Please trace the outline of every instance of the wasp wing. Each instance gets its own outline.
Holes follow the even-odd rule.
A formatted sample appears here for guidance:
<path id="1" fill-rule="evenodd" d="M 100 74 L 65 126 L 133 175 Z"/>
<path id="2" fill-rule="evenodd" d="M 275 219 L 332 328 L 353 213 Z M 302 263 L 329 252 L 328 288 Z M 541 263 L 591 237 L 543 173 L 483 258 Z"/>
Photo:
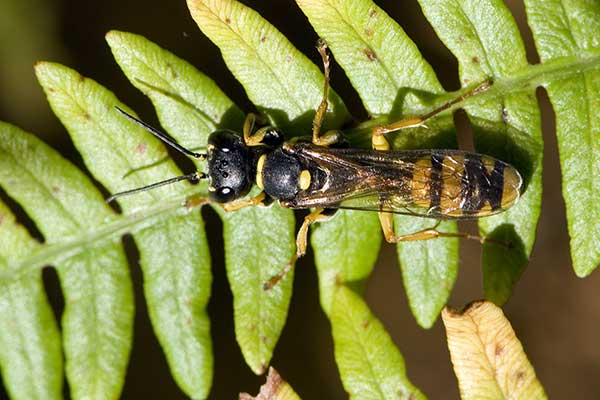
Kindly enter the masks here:
<path id="1" fill-rule="evenodd" d="M 326 176 L 322 184 L 317 187 L 300 192 L 291 207 L 297 208 L 320 207 L 379 211 L 442 219 L 465 219 L 495 214 L 515 202 L 521 183 L 519 174 L 506 163 L 486 156 L 458 150 L 377 151 L 361 149 L 347 149 L 329 148 L 305 144 L 299 144 L 292 147 L 294 154 L 306 163 L 317 167 Z M 513 196 L 503 200 L 505 182 L 504 178 L 507 167 L 511 173 Z"/>

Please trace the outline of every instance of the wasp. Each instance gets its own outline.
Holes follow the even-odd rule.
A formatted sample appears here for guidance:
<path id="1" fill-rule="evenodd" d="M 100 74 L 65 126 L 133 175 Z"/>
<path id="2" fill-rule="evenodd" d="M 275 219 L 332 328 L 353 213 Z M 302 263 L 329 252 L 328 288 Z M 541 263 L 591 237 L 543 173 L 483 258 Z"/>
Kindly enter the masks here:
<path id="1" fill-rule="evenodd" d="M 296 251 L 289 263 L 276 275 L 264 284 L 265 290 L 273 287 L 306 252 L 308 229 L 311 224 L 329 219 L 337 209 L 363 210 L 377 212 L 386 241 L 392 243 L 450 237 L 472 238 L 484 242 L 485 238 L 464 233 L 439 232 L 436 224 L 430 228 L 403 235 L 395 235 L 392 214 L 407 214 L 441 220 L 446 219 L 460 220 L 484 217 L 499 213 L 515 204 L 519 198 L 522 180 L 518 171 L 507 163 L 486 155 L 458 150 L 391 150 L 385 134 L 407 128 L 421 126 L 429 119 L 471 96 L 488 89 L 492 82 L 487 82 L 423 115 L 411 117 L 372 129 L 372 149 L 349 148 L 341 131 L 332 130 L 322 133 L 321 128 L 328 106 L 330 62 L 325 42 L 320 40 L 317 47 L 323 62 L 325 76 L 322 101 L 317 108 L 313 122 L 311 139 L 286 141 L 283 132 L 276 127 L 268 126 L 254 130 L 256 115 L 248 113 L 241 135 L 232 130 L 220 129 L 209 135 L 205 153 L 196 153 L 181 146 L 156 129 L 117 108 L 120 113 L 178 151 L 194 158 L 207 161 L 207 172 L 196 172 L 115 194 L 109 200 L 183 180 L 195 183 L 202 179 L 209 179 L 208 196 L 189 199 L 186 206 L 193 207 L 209 202 L 219 203 L 228 212 L 251 206 L 265 205 L 273 201 L 286 208 L 312 210 L 304 219 L 296 238 Z M 245 198 L 255 183 L 262 191 L 252 198 Z"/>

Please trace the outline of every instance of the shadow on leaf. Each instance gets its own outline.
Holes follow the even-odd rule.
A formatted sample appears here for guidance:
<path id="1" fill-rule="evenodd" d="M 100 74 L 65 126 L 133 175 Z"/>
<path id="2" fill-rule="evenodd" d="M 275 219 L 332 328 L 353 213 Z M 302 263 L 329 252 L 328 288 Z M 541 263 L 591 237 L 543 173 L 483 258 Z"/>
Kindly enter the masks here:
<path id="1" fill-rule="evenodd" d="M 508 299 L 512 291 L 513 287 L 520 277 L 525 268 L 528 259 L 524 244 L 515 230 L 514 225 L 510 224 L 502 224 L 487 235 L 485 239 L 491 239 L 497 242 L 506 243 L 509 247 L 497 243 L 491 242 L 484 243 L 482 256 L 483 260 L 483 284 L 485 297 L 498 305 L 504 304 Z"/>
<path id="2" fill-rule="evenodd" d="M 521 131 L 514 127 L 503 122 L 492 121 L 480 118 L 470 117 L 471 124 L 475 133 L 475 145 L 478 152 L 496 157 L 514 166 L 520 173 L 523 179 L 523 185 L 521 191 L 525 192 L 535 170 L 542 153 L 542 144 L 534 139 L 525 132 Z"/>

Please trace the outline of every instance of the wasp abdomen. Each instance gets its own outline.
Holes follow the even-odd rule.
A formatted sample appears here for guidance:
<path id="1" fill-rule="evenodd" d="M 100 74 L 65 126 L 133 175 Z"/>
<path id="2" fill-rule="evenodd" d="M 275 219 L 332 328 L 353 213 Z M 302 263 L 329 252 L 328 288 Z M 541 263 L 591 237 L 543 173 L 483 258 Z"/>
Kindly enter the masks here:
<path id="1" fill-rule="evenodd" d="M 414 163 L 411 196 L 415 205 L 429 210 L 428 214 L 450 217 L 481 217 L 494 214 L 510 207 L 518 200 L 521 183 L 521 178 L 519 174 L 512 166 L 494 158 L 474 153 L 439 151 L 419 157 Z"/>

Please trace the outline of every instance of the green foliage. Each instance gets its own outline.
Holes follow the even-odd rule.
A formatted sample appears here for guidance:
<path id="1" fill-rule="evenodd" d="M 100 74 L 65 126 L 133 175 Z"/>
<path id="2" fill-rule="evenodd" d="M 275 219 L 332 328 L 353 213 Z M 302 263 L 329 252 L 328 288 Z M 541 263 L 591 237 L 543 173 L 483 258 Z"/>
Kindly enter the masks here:
<path id="1" fill-rule="evenodd" d="M 481 235 L 513 244 L 510 250 L 491 244 L 484 246 L 483 253 L 484 287 L 486 297 L 501 305 L 507 300 L 514 284 L 524 269 L 533 245 L 541 203 L 542 147 L 540 114 L 535 95 L 535 85 L 520 90 L 501 93 L 489 100 L 466 108 L 474 130 L 476 151 L 496 156 L 516 166 L 524 175 L 526 190 L 516 206 L 499 215 L 480 220 L 479 224 Z M 524 47 L 514 19 L 502 1 L 451 1 L 441 5 L 437 2 L 422 0 L 421 5 L 426 16 L 442 40 L 458 59 L 461 83 L 467 84 L 491 77 L 499 84 L 528 66 Z M 489 24 L 491 18 L 495 23 Z"/>
<path id="2" fill-rule="evenodd" d="M 262 373 L 269 362 L 272 352 L 286 320 L 291 291 L 292 275 L 275 290 L 265 293 L 261 285 L 283 267 L 293 254 L 293 240 L 294 220 L 292 211 L 281 209 L 247 209 L 226 214 L 217 206 L 223 221 L 226 261 L 226 265 L 234 298 L 234 319 L 236 336 L 247 362 L 256 373 Z M 119 64 L 134 85 L 149 95 L 155 106 L 161 122 L 178 142 L 189 148 L 195 148 L 206 143 L 208 134 L 218 128 L 240 129 L 243 122 L 243 114 L 223 93 L 214 82 L 187 63 L 140 36 L 122 32 L 112 31 L 107 36 L 107 40 Z M 258 246 L 239 246 L 249 240 L 255 241 Z M 256 221 L 264 221 L 268 228 Z M 197 162 L 202 169 L 203 163 Z"/>
<path id="3" fill-rule="evenodd" d="M 319 290 L 322 309 L 328 314 L 330 311 L 332 299 L 335 291 L 340 282 L 361 286 L 370 274 L 375 263 L 381 241 L 380 227 L 378 219 L 369 213 L 359 211 L 347 210 L 338 214 L 333 221 L 328 221 L 317 225 L 313 230 L 311 238 L 311 244 L 314 250 L 319 279 Z"/>
<path id="4" fill-rule="evenodd" d="M 272 289 L 268 291 L 263 290 L 264 283 L 281 270 L 290 260 L 295 250 L 293 233 L 294 227 L 294 216 L 289 210 L 274 207 L 269 208 L 248 207 L 235 212 L 222 213 L 227 273 L 234 299 L 234 317 L 236 338 L 247 363 L 257 375 L 265 372 L 282 329 L 285 323 L 292 292 L 293 272 Z"/>
<path id="5" fill-rule="evenodd" d="M 403 280 L 410 307 L 419 325 L 425 328 L 430 328 L 436 320 L 442 308 L 447 302 L 457 274 L 458 266 L 458 238 L 445 238 L 442 245 L 433 246 L 426 242 L 422 241 L 407 242 L 397 248 L 399 261 L 402 265 Z M 407 234 L 432 227 L 432 222 L 426 219 L 411 218 L 403 216 L 395 216 L 397 234 Z M 437 227 L 444 232 L 457 232 L 456 224 L 445 220 Z"/>
<path id="6" fill-rule="evenodd" d="M 563 195 L 565 200 L 573 266 L 578 276 L 583 277 L 591 273 L 600 263 L 600 217 L 600 204 L 597 200 L 600 192 L 600 122 L 597 117 L 600 113 L 600 73 L 597 67 L 600 62 L 600 3 L 593 1 L 578 1 L 572 2 L 524 0 L 530 24 L 542 63 L 549 64 L 556 62 L 571 64 L 574 74 L 567 79 L 558 79 L 546 82 L 546 88 L 556 116 L 557 134 L 563 179 Z"/>
<path id="7" fill-rule="evenodd" d="M 205 310 L 210 290 L 210 260 L 204 231 L 199 214 L 189 215 L 180 207 L 181 201 L 172 199 L 190 185 L 178 184 L 144 193 L 138 199 L 126 198 L 119 202 L 125 213 L 119 219 L 131 221 L 126 229 L 133 234 L 140 253 L 142 268 L 144 272 L 144 290 L 153 327 L 166 354 L 176 380 L 193 397 L 201 398 L 207 395 L 212 377 L 212 358 L 208 318 Z M 181 174 L 172 161 L 157 163 L 167 157 L 166 150 L 158 140 L 146 137 L 145 130 L 120 117 L 113 106 L 126 107 L 109 91 L 90 79 L 83 77 L 71 69 L 55 64 L 43 63 L 36 66 L 37 76 L 48 97 L 51 107 L 67 128 L 75 144 L 92 174 L 112 192 L 141 186 Z M 122 367 L 113 362 L 105 362 L 107 372 L 118 371 L 124 373 L 126 357 L 131 344 L 127 341 L 122 348 L 113 348 L 124 356 Z M 85 385 L 77 397 L 91 396 L 101 398 L 116 397 L 120 390 L 120 385 L 112 395 L 99 396 L 92 385 Z M 80 295 L 86 299 L 112 299 L 117 302 L 116 294 L 127 291 L 104 292 L 100 282 L 98 296 Z M 123 323 L 117 321 L 106 321 L 103 325 L 95 324 L 88 317 L 85 325 L 95 330 L 99 328 L 110 329 Z M 101 264 L 112 262 L 110 257 L 98 255 L 86 258 L 97 268 L 107 268 Z M 108 215 L 94 223 L 98 226 L 105 225 L 107 220 L 113 219 L 112 226 L 118 223 L 101 197 L 100 202 Z M 132 300 L 128 297 L 126 302 L 118 302 L 111 308 L 127 310 L 126 304 Z M 119 266 L 120 274 L 128 274 L 127 264 L 124 260 Z M 115 231 L 110 236 L 114 240 L 119 238 L 121 232 Z M 68 380 L 77 383 L 81 378 L 72 376 Z M 95 353 L 97 346 L 88 346 L 88 351 Z M 69 271 L 65 271 L 63 280 L 70 279 Z M 137 172 L 124 177 L 131 169 Z M 120 244 L 116 243 L 111 245 L 121 250 Z M 67 352 L 67 373 L 70 360 Z M 80 366 L 76 359 L 72 364 Z M 80 219 L 90 220 L 86 215 Z M 72 266 L 72 270 L 83 271 Z"/>
<path id="8" fill-rule="evenodd" d="M 423 59 L 413 42 L 409 39 L 396 22 L 370 1 L 345 2 L 341 1 L 326 2 L 322 1 L 302 0 L 297 2 L 319 35 L 326 40 L 335 56 L 358 92 L 367 110 L 374 115 L 401 114 L 417 114 L 424 105 L 418 94 L 423 93 L 440 93 L 442 89 L 430 66 Z M 420 244 L 398 244 L 398 251 L 412 310 L 422 326 L 431 327 L 446 301 L 456 273 L 458 246 L 457 240 L 445 239 L 426 244 L 427 252 L 411 250 Z M 443 290 L 435 290 L 440 288 L 437 282 L 425 282 L 421 279 L 435 274 L 422 270 L 426 265 L 441 264 L 450 271 L 441 275 L 450 277 L 451 283 L 442 282 Z M 435 134 L 427 139 L 437 143 L 450 142 L 450 146 L 455 146 L 455 139 L 447 129 L 450 121 L 446 119 L 444 128 L 432 129 Z M 400 227 L 426 224 L 420 229 L 430 227 L 431 221 L 415 221 L 405 217 L 396 217 L 396 224 Z M 432 287 L 433 296 L 426 295 L 415 299 L 412 294 L 418 295 L 419 288 L 427 285 Z M 380 230 L 373 228 L 369 235 L 379 242 Z M 375 215 L 370 215 L 371 222 L 362 226 L 374 226 L 378 223 Z M 421 147 L 414 141 L 405 144 L 404 148 Z M 357 242 L 361 247 L 361 254 L 372 250 Z M 454 259 L 441 258 L 448 253 L 454 253 Z M 456 230 L 455 223 L 446 223 L 449 229 Z M 317 255 L 317 265 L 321 269 Z"/>
<path id="9" fill-rule="evenodd" d="M 131 349 L 133 302 L 127 262 L 120 242 L 122 234 L 131 233 L 140 252 L 145 295 L 152 324 L 177 384 L 192 398 L 207 398 L 212 380 L 213 356 L 206 306 L 211 292 L 210 258 L 201 214 L 181 206 L 191 196 L 206 195 L 206 187 L 179 183 L 118 200 L 122 213 L 116 214 L 85 175 L 34 136 L 0 122 L 0 186 L 32 219 L 45 239 L 40 244 L 14 223 L 14 215 L 0 202 L 0 369 L 12 398 L 60 398 L 63 378 L 60 336 L 41 286 L 40 269 L 47 264 L 56 267 L 66 301 L 62 322 L 62 349 L 72 398 L 118 398 Z M 296 0 L 319 35 L 325 39 L 371 115 L 381 122 L 428 111 L 491 77 L 493 88 L 454 107 L 464 107 L 474 128 L 476 149 L 512 163 L 524 174 L 526 191 L 517 206 L 502 214 L 480 221 L 480 234 L 513 244 L 510 249 L 487 243 L 483 249 L 484 295 L 498 304 L 505 302 L 524 268 L 533 245 L 541 200 L 541 130 L 535 88 L 545 85 L 555 110 L 574 267 L 580 277 L 589 274 L 600 261 L 600 232 L 598 225 L 600 206 L 595 200 L 600 190 L 600 125 L 595 117 L 600 113 L 600 5 L 594 2 L 524 1 L 542 64 L 529 66 L 516 24 L 502 0 L 455 0 L 444 2 L 419 0 L 427 19 L 458 60 L 462 87 L 457 93 L 445 93 L 428 63 L 398 24 L 370 0 Z M 381 236 L 376 214 L 341 210 L 331 220 L 313 228 L 312 245 L 319 274 L 321 303 L 332 324 L 336 359 L 346 391 L 359 398 L 424 398 L 407 379 L 401 354 L 358 294 L 377 257 Z M 321 71 L 255 11 L 233 0 L 188 0 L 189 10 L 203 32 L 219 47 L 230 70 L 244 87 L 249 98 L 268 119 L 294 136 L 308 132 L 325 83 Z M 138 187 L 181 174 L 161 143 L 114 111 L 114 105 L 132 112 L 104 87 L 64 66 L 41 62 L 35 70 L 51 106 L 69 132 L 91 175 L 111 193 Z M 227 213 L 215 206 L 223 221 L 227 273 L 234 298 L 235 334 L 247 363 L 255 373 L 265 372 L 286 319 L 291 294 L 293 273 L 268 293 L 262 290 L 263 283 L 284 266 L 294 252 L 294 213 L 276 206 Z M 113 31 L 106 36 L 109 46 L 129 81 L 152 100 L 163 127 L 180 143 L 192 149 L 204 146 L 209 133 L 218 128 L 242 129 L 243 112 L 209 79 L 189 64 L 138 35 Z M 397 245 L 409 305 L 421 327 L 431 327 L 447 300 L 457 274 L 458 239 L 446 239 Z M 449 148 L 457 146 L 451 112 L 446 112 L 424 126 L 389 135 L 394 148 Z M 350 117 L 340 97 L 331 90 L 325 129 L 339 129 Z M 431 227 L 431 221 L 403 216 L 395 218 L 398 234 Z M 368 145 L 368 122 L 350 133 L 354 145 Z M 457 231 L 455 222 L 443 222 L 441 231 Z"/>
<path id="10" fill-rule="evenodd" d="M 382 325 L 371 313 L 368 307 L 361 298 L 348 288 L 341 286 L 335 291 L 330 316 L 335 347 L 335 356 L 344 386 L 351 399 L 404 399 L 409 400 L 426 398 L 408 380 L 405 373 L 405 367 L 403 358 Z"/>
<path id="11" fill-rule="evenodd" d="M 39 228 L 45 239 L 44 245 L 37 245 L 18 227 L 10 226 L 12 217 L 3 205 L 6 225 L 2 241 L 3 272 L 14 274 L 1 285 L 10 289 L 2 293 L 3 311 L 24 312 L 5 326 L 12 326 L 11 330 L 3 331 L 3 345 L 2 370 L 5 376 L 18 380 L 6 382 L 15 398 L 47 398 L 59 397 L 63 376 L 53 368 L 26 381 L 24 374 L 37 372 L 40 367 L 51 368 L 60 367 L 61 358 L 56 327 L 41 290 L 40 267 L 49 263 L 56 266 L 65 300 L 65 308 L 61 323 L 67 376 L 73 397 L 117 398 L 122 386 L 131 345 L 133 318 L 133 299 L 126 258 L 120 244 L 94 235 L 97 227 L 105 224 L 112 214 L 99 192 L 83 173 L 34 136 L 3 122 L 0 126 L 0 183 L 6 192 L 22 206 Z M 8 348 L 19 336 L 23 347 Z M 21 308 L 26 307 L 37 314 L 30 315 Z M 36 298 L 40 304 L 34 307 L 30 302 Z M 3 314 L 2 319 L 10 318 L 10 314 Z M 15 302 L 7 308 L 6 301 Z M 14 275 L 18 269 L 22 270 L 22 274 Z M 32 366 L 37 360 L 42 364 Z M 28 373 L 24 367 L 32 368 Z"/>
<path id="12" fill-rule="evenodd" d="M 61 395 L 63 372 L 60 338 L 54 317 L 45 295 L 39 271 L 34 271 L 20 279 L 0 285 L 1 294 L 0 301 L 0 366 L 12 366 L 4 374 L 4 380 L 8 393 L 15 399 L 59 399 Z M 17 225 L 14 217 L 7 206 L 0 202 L 0 269 L 6 271 L 10 264 L 34 250 L 38 245 L 21 226 Z M 1 123 L 2 128 L 18 130 Z"/>
<path id="13" fill-rule="evenodd" d="M 244 116 L 242 112 L 218 87 L 213 81 L 188 63 L 141 36 L 126 32 L 112 31 L 105 36 L 115 59 L 131 83 L 149 97 L 155 108 L 161 124 L 180 145 L 192 149 L 205 144 L 208 134 L 218 128 L 239 128 L 243 122 Z"/>
<path id="14" fill-rule="evenodd" d="M 316 107 L 321 101 L 324 79 L 320 69 L 301 53 L 274 27 L 253 10 L 234 0 L 186 0 L 192 16 L 204 34 L 218 46 L 229 69 L 244 87 L 249 98 L 261 112 L 268 116 L 271 123 L 296 134 L 306 134 L 310 129 Z M 349 117 L 346 108 L 335 92 L 331 91 L 329 98 L 331 111 L 327 116 L 325 127 L 337 128 Z"/>

